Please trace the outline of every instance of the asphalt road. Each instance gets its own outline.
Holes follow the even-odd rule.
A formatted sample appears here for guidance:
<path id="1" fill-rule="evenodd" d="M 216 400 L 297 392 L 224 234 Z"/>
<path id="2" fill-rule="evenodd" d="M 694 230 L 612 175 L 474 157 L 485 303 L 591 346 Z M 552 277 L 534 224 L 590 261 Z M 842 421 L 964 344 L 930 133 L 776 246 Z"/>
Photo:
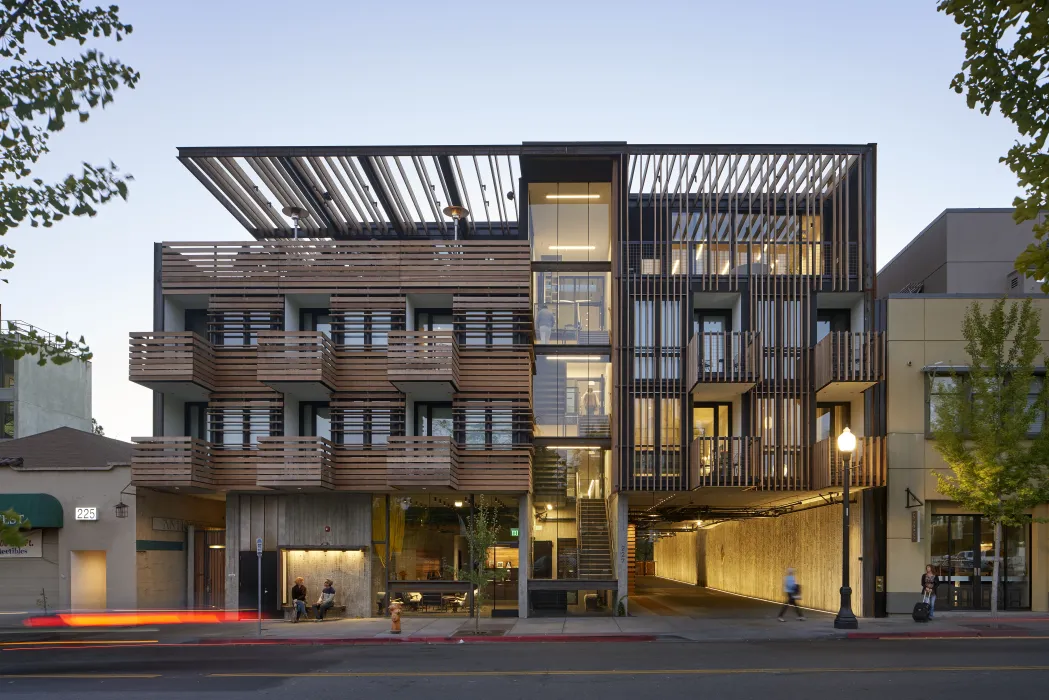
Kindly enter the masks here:
<path id="1" fill-rule="evenodd" d="M 578 643 L 345 646 L 182 646 L 5 648 L 0 653 L 0 698 L 192 698 L 196 700 L 278 697 L 308 700 L 355 697 L 461 700 L 466 694 L 515 699 L 634 700 L 672 692 L 678 697 L 715 697 L 721 700 L 816 697 L 845 692 L 850 699 L 926 700 L 951 689 L 980 697 L 1042 697 L 1049 682 L 1049 640 L 868 640 L 773 643 L 699 643 L 664 641 L 648 643 Z"/>

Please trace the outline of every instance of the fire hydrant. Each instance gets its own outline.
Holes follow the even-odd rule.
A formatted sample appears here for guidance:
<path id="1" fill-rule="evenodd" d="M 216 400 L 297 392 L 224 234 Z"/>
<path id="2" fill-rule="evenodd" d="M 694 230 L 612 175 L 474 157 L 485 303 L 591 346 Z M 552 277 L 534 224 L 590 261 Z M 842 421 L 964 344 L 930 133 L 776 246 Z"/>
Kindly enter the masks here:
<path id="1" fill-rule="evenodd" d="M 401 608 L 402 606 L 400 602 L 393 602 L 389 607 L 389 611 L 391 615 L 391 627 L 390 634 L 401 634 Z"/>

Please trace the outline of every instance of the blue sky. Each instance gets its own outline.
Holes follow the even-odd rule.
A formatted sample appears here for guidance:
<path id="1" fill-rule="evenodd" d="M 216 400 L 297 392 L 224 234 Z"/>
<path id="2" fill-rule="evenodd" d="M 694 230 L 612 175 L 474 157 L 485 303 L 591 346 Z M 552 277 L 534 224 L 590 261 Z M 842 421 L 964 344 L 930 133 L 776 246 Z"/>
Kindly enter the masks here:
<path id="1" fill-rule="evenodd" d="M 17 263 L 0 295 L 4 319 L 20 318 L 51 331 L 86 335 L 94 351 L 94 412 L 109 434 L 122 439 L 151 434 L 150 393 L 127 382 L 128 332 L 151 329 L 152 243 L 159 240 L 241 240 L 248 235 L 176 160 L 176 146 L 519 143 L 523 140 L 624 140 L 637 143 L 878 143 L 878 261 L 883 265 L 945 207 L 1008 207 L 1018 190 L 1010 172 L 997 161 L 1016 137 L 1011 123 L 972 112 L 948 86 L 964 55 L 957 25 L 935 10 L 936 0 L 803 0 L 595 2 L 531 0 L 527 3 L 487 2 L 211 0 L 126 0 L 121 14 L 136 30 L 122 43 L 101 46 L 142 72 L 139 89 L 119 92 L 115 104 L 59 134 L 38 173 L 60 177 L 83 161 L 114 162 L 135 176 L 128 202 L 108 204 L 95 219 L 67 221 L 48 231 L 25 229 L 9 232 L 4 241 L 18 250 Z"/>

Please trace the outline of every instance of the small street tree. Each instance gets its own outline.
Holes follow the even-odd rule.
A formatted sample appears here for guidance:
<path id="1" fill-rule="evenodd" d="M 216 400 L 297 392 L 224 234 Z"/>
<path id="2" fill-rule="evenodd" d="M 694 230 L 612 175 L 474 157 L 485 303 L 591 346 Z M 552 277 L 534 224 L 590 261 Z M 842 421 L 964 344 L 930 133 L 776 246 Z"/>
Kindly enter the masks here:
<path id="1" fill-rule="evenodd" d="M 23 533 L 30 528 L 31 524 L 12 509 L 0 513 L 0 546 L 13 547 L 20 547 L 25 545 L 27 540 Z"/>
<path id="2" fill-rule="evenodd" d="M 1038 380 L 1034 374 L 1035 362 L 1043 355 L 1039 339 L 1039 315 L 1028 298 L 1022 302 L 1008 302 L 1004 299 L 995 301 L 986 312 L 977 301 L 968 309 L 962 330 L 970 366 L 967 375 L 953 375 L 951 384 L 936 397 L 932 427 L 937 449 L 951 469 L 951 474 L 937 474 L 940 492 L 983 517 L 994 526 L 994 545 L 991 602 L 991 612 L 997 614 L 1003 525 L 1023 525 L 1032 521 L 1028 511 L 1049 498 L 1049 436 L 1041 427 L 1049 401 L 1049 382 Z"/>
<path id="3" fill-rule="evenodd" d="M 485 496 L 479 496 L 474 504 L 471 514 L 467 516 L 463 524 L 463 533 L 468 545 L 468 551 L 473 567 L 467 566 L 453 572 L 459 580 L 469 582 L 474 592 L 474 608 L 473 612 L 475 632 L 479 631 L 481 610 L 488 597 L 489 585 L 506 577 L 506 570 L 489 566 L 488 554 L 498 542 L 499 528 L 497 504 L 489 504 Z"/>

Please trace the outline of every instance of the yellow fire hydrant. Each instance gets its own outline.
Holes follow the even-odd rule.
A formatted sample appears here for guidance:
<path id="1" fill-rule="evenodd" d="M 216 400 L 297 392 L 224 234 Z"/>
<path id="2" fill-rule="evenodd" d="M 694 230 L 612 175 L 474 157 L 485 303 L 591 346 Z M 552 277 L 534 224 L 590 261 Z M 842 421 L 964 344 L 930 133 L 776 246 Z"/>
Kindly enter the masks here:
<path id="1" fill-rule="evenodd" d="M 389 607 L 389 611 L 391 615 L 391 627 L 390 634 L 401 634 L 401 603 L 394 601 Z"/>

